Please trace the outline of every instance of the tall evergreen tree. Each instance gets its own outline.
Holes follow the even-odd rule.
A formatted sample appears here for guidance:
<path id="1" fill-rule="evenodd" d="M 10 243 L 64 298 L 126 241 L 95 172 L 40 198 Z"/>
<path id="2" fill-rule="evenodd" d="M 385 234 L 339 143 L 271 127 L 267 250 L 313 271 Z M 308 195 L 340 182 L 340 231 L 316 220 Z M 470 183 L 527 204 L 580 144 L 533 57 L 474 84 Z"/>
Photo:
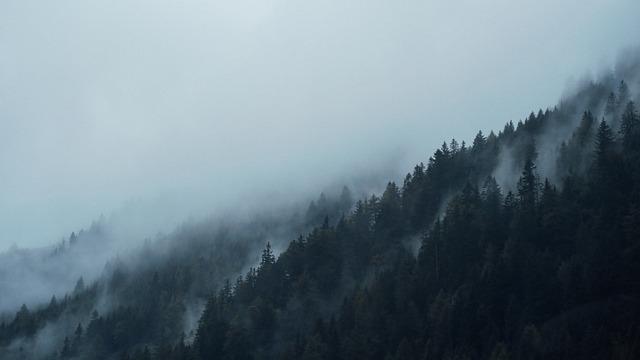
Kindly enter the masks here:
<path id="1" fill-rule="evenodd" d="M 611 92 L 608 97 L 606 102 L 605 109 L 605 115 L 610 121 L 615 115 L 617 103 L 617 99 L 614 93 L 612 92 Z"/>
<path id="2" fill-rule="evenodd" d="M 622 119 L 620 131 L 622 136 L 623 144 L 625 150 L 637 149 L 637 146 L 640 141 L 640 117 L 637 111 L 633 102 L 628 102 L 622 115 Z"/>
<path id="3" fill-rule="evenodd" d="M 621 80 L 621 81 L 618 87 L 618 94 L 616 102 L 618 109 L 622 109 L 621 108 L 626 105 L 629 100 L 629 91 L 628 86 L 624 80 Z"/>
<path id="4" fill-rule="evenodd" d="M 604 119 L 600 123 L 596 136 L 596 151 L 595 149 L 596 157 L 596 165 L 601 172 L 605 171 L 607 165 L 607 161 L 608 157 L 613 149 L 614 141 L 613 131 Z"/>
<path id="5" fill-rule="evenodd" d="M 520 203 L 524 209 L 533 209 L 538 198 L 539 184 L 538 178 L 535 172 L 536 166 L 531 158 L 527 158 L 522 173 L 518 182 L 518 194 Z"/>
<path id="6" fill-rule="evenodd" d="M 204 311 L 199 321 L 194 344 L 196 350 L 201 359 L 222 359 L 224 347 L 226 340 L 226 335 L 229 328 L 229 324 L 224 318 L 222 305 L 215 296 L 212 296 L 207 303 Z"/>

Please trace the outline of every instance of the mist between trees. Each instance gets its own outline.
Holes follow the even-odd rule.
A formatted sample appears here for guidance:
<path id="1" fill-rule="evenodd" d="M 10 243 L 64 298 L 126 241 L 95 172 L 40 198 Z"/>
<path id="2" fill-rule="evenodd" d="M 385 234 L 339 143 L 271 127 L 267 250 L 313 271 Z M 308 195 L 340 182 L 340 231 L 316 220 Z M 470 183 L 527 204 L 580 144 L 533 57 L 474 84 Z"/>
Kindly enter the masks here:
<path id="1" fill-rule="evenodd" d="M 417 164 L 400 183 L 388 182 L 384 190 L 361 196 L 361 189 L 339 188 L 323 194 L 309 204 L 271 208 L 238 217 L 229 216 L 189 223 L 121 253 L 105 252 L 105 258 L 85 256 L 108 245 L 113 234 L 105 220 L 98 221 L 86 231 L 73 234 L 56 248 L 10 251 L 2 262 L 22 277 L 38 265 L 54 275 L 74 263 L 81 280 L 61 277 L 61 283 L 42 290 L 58 294 L 48 301 L 19 308 L 2 316 L 0 327 L 0 354 L 7 359 L 36 358 L 207 359 L 383 359 L 634 358 L 639 355 L 640 293 L 640 119 L 637 109 L 640 81 L 640 60 L 636 51 L 623 54 L 614 71 L 581 84 L 552 108 L 536 111 L 496 132 L 478 133 L 470 143 L 454 140 L 445 142 L 423 163 Z M 17 306 L 18 298 L 2 301 L 4 307 Z M 102 269 L 82 263 L 107 263 Z"/>

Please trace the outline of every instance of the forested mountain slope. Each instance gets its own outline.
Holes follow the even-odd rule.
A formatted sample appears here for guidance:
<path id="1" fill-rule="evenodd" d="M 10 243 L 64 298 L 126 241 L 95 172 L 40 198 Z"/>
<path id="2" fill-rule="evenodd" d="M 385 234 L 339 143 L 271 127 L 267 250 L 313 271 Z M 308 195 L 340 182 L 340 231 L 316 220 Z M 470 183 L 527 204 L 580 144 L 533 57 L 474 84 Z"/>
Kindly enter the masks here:
<path id="1" fill-rule="evenodd" d="M 223 230 L 182 229 L 165 242 L 151 242 L 133 259 L 155 259 L 137 267 L 115 261 L 97 282 L 79 286 L 74 293 L 32 311 L 24 307 L 0 325 L 1 358 L 92 359 L 556 359 L 594 358 L 636 359 L 640 357 L 640 119 L 636 105 L 640 63 L 631 61 L 617 69 L 614 74 L 586 84 L 551 110 L 534 112 L 518 124 L 508 123 L 499 133 L 478 134 L 470 145 L 454 140 L 445 143 L 425 163 L 417 164 L 400 185 L 390 182 L 383 193 L 351 203 L 348 191 L 330 201 L 323 197 L 312 205 L 304 219 L 267 219 L 246 237 L 240 229 Z M 292 221 L 305 233 L 290 243 L 279 237 L 284 250 L 276 256 L 268 242 L 256 267 L 244 269 L 254 245 L 283 235 L 270 229 Z M 201 315 L 192 305 L 196 298 L 207 302 Z M 60 339 L 47 345 L 44 340 L 54 330 Z M 193 337 L 184 323 L 193 315 Z"/>

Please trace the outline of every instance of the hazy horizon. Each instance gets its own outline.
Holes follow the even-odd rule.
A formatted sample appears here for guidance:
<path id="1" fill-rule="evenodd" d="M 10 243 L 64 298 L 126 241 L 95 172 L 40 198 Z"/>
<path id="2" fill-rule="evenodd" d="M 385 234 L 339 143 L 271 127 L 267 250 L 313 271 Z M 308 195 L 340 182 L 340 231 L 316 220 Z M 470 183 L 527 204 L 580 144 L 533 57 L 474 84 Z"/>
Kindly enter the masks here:
<path id="1" fill-rule="evenodd" d="M 552 106 L 574 82 L 612 66 L 619 51 L 638 45 L 640 3 L 636 1 L 529 1 L 519 4 L 503 0 L 488 6 L 468 1 L 387 3 L 382 1 L 302 3 L 245 0 L 226 3 L 191 0 L 183 2 L 136 0 L 104 3 L 69 0 L 54 2 L 11 0 L 0 3 L 0 253 L 10 246 L 29 247 L 50 244 L 102 215 L 130 210 L 142 214 L 150 233 L 172 226 L 191 216 L 202 216 L 260 193 L 281 199 L 313 196 L 330 184 L 358 182 L 354 174 L 377 176 L 406 171 L 412 164 L 424 160 L 445 139 L 471 140 L 476 131 L 499 130 L 508 120 L 518 121 L 531 111 Z"/>

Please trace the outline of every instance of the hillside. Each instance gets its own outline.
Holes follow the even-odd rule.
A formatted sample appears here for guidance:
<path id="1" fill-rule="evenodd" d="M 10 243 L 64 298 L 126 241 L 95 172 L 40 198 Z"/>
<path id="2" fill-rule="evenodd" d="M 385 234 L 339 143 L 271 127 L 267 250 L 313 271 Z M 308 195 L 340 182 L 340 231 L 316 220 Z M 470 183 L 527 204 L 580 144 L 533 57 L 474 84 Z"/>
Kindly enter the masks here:
<path id="1" fill-rule="evenodd" d="M 390 181 L 383 192 L 353 202 L 349 190 L 314 202 L 306 213 L 273 214 L 243 223 L 181 228 L 171 235 L 151 242 L 125 259 L 115 259 L 95 282 L 79 282 L 74 292 L 33 309 L 24 306 L 14 314 L 4 316 L 0 328 L 0 358 L 5 359 L 367 359 L 632 359 L 640 357 L 640 117 L 637 109 L 640 62 L 631 61 L 611 75 L 585 84 L 553 108 L 537 111 L 518 123 L 508 122 L 502 130 L 485 135 L 480 131 L 470 144 L 453 140 L 445 142 L 425 163 L 416 164 L 400 185 Z M 256 246 L 264 249 L 255 265 Z"/>

